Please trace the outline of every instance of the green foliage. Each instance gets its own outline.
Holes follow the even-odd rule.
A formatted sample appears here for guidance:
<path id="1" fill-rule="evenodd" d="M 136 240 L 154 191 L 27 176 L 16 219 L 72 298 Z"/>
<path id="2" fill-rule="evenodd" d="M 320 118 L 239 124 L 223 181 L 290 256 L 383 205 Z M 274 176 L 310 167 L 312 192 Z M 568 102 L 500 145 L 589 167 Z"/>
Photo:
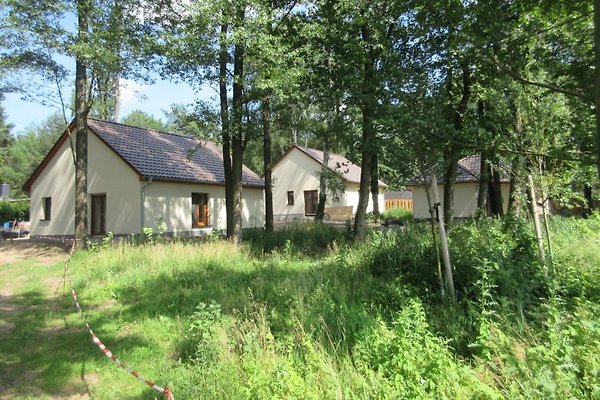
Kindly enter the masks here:
<path id="1" fill-rule="evenodd" d="M 126 116 L 120 121 L 124 124 L 143 128 L 152 129 L 163 132 L 169 131 L 167 127 L 161 120 L 154 117 L 141 110 L 133 110 Z"/>
<path id="2" fill-rule="evenodd" d="M 425 289 L 427 291 L 434 291 L 438 287 L 435 266 L 435 251 L 428 226 L 424 224 L 409 226 L 407 229 L 381 232 L 376 231 L 371 234 L 368 245 L 364 249 L 364 261 L 367 265 L 369 270 L 376 276 L 387 278 L 400 277 L 403 281 Z"/>
<path id="3" fill-rule="evenodd" d="M 14 140 L 14 138 L 11 133 L 12 125 L 7 123 L 4 108 L 1 103 L 5 100 L 4 93 L 0 92 L 0 169 L 6 161 L 6 158 L 8 151 Z"/>
<path id="4" fill-rule="evenodd" d="M 240 247 L 224 241 L 156 243 L 152 246 L 116 245 L 90 252 L 76 253 L 70 265 L 71 278 L 96 334 L 124 361 L 161 385 L 171 385 L 177 398 L 238 399 L 302 398 L 386 399 L 409 398 L 525 398 L 530 399 L 595 398 L 599 397 L 600 345 L 597 244 L 600 239 L 600 219 L 596 216 L 586 219 L 552 219 L 555 275 L 546 277 L 537 260 L 529 222 L 509 219 L 465 222 L 452 230 L 450 244 L 460 278 L 459 302 L 447 304 L 439 294 L 428 225 L 413 224 L 397 232 L 373 233 L 367 242 L 350 246 L 330 244 L 327 252 L 303 247 L 326 243 L 304 237 L 318 234 L 312 223 L 279 233 L 284 237 L 273 250 L 273 257 L 265 257 L 263 247 L 269 238 L 251 233 L 246 239 L 258 241 Z M 97 399 L 114 398 L 124 392 L 139 398 L 153 396 L 139 381 L 124 379 L 121 371 L 95 351 L 83 332 L 66 332 L 35 354 L 24 343 L 39 334 L 48 335 L 48 328 L 81 323 L 66 296 L 59 311 L 55 298 L 51 302 L 54 311 L 37 320 L 46 290 L 26 298 L 25 316 L 8 320 L 18 327 L 0 345 L 0 356 L 19 357 L 25 370 L 34 370 L 50 363 L 62 374 L 46 374 L 44 385 L 60 390 L 79 378 L 82 364 L 102 378 L 91 387 Z M 18 266 L 18 273 L 34 273 L 37 279 L 45 280 L 44 271 Z M 55 275 L 62 273 L 62 264 L 50 271 Z M 56 360 L 49 349 L 59 349 Z M 512 262 L 524 271 L 515 271 Z"/>
<path id="5" fill-rule="evenodd" d="M 288 254 L 299 254 L 314 255 L 321 254 L 336 244 L 342 244 L 347 240 L 343 231 L 332 225 L 325 224 L 314 222 L 294 222 L 286 225 L 282 231 L 267 232 L 262 229 L 252 229 L 245 232 L 244 240 L 248 240 L 253 250 L 259 254 L 282 250 Z"/>
<path id="6" fill-rule="evenodd" d="M 0 201 L 0 223 L 7 221 L 11 221 L 18 220 L 18 221 L 29 220 L 29 211 L 30 205 L 28 200 L 10 201 Z"/>
<path id="7" fill-rule="evenodd" d="M 114 235 L 112 232 L 108 232 L 107 236 L 102 237 L 99 242 L 88 240 L 87 245 L 87 250 L 91 252 L 98 252 L 101 250 L 107 249 L 108 247 L 112 245 L 114 239 Z"/>
<path id="8" fill-rule="evenodd" d="M 44 121 L 37 125 L 33 125 L 23 133 L 17 136 L 11 146 L 7 148 L 6 162 L 4 165 L 0 164 L 0 175 L 2 180 L 11 185 L 11 190 L 14 197 L 19 197 L 23 194 L 22 187 L 43 159 L 48 153 L 66 127 L 63 118 L 58 114 L 53 114 Z"/>
<path id="9" fill-rule="evenodd" d="M 401 208 L 392 208 L 387 210 L 386 210 L 381 213 L 381 218 L 384 220 L 392 220 L 399 223 L 405 224 L 413 220 L 413 215 L 411 211 Z"/>

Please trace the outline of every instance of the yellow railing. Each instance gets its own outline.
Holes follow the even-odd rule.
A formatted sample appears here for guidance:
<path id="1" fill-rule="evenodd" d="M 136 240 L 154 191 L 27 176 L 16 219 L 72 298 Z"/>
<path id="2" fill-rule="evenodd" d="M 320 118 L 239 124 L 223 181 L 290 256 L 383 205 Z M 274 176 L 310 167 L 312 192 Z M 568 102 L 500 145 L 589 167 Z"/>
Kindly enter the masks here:
<path id="1" fill-rule="evenodd" d="M 413 210 L 413 201 L 411 200 L 402 199 L 398 200 L 385 200 L 385 208 L 386 210 L 394 208 L 399 208 L 411 211 Z"/>

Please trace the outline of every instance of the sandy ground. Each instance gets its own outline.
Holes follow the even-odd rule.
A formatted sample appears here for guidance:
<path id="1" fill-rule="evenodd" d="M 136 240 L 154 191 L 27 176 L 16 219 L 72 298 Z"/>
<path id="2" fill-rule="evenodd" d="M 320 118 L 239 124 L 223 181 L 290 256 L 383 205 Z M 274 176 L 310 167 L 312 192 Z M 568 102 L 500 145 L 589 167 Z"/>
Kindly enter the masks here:
<path id="1" fill-rule="evenodd" d="M 24 284 L 25 276 L 14 277 L 15 271 L 11 264 L 27 260 L 35 260 L 35 265 L 44 266 L 52 265 L 65 260 L 67 256 L 67 250 L 59 245 L 27 239 L 0 240 L 0 341 L 4 335 L 10 335 L 14 327 L 13 323 L 6 320 L 14 320 L 28 311 L 14 298 L 14 291 Z M 0 400 L 5 400 L 23 397 L 12 390 L 17 384 L 30 384 L 36 379 L 37 371 L 30 371 L 30 376 L 13 376 L 9 373 L 4 375 L 0 374 Z M 61 394 L 50 396 L 33 387 L 27 398 L 33 398 L 42 397 L 46 399 L 67 400 L 90 399 L 85 390 L 75 390 L 75 393 Z M 53 293 L 60 280 L 59 277 L 44 281 L 49 293 Z M 4 363 L 0 359 L 0 367 Z M 45 332 L 46 336 L 52 333 Z M 83 381 L 86 387 L 88 382 Z"/>
<path id="2" fill-rule="evenodd" d="M 67 253 L 63 247 L 56 245 L 29 239 L 13 239 L 11 240 L 4 240 L 0 241 L 0 266 L 14 263 L 18 261 L 36 258 L 41 265 L 50 265 L 66 257 Z"/>

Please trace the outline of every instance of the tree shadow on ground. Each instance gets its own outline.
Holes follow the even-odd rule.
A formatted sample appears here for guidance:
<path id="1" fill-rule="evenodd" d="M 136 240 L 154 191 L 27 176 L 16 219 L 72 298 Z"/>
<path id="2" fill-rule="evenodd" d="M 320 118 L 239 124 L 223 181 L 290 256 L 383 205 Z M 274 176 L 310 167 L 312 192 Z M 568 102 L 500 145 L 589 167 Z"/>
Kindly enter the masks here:
<path id="1" fill-rule="evenodd" d="M 241 319 L 259 318 L 258 311 L 266 319 L 272 333 L 277 336 L 293 333 L 301 324 L 301 329 L 315 336 L 320 336 L 331 345 L 331 350 L 341 346 L 349 349 L 363 329 L 369 329 L 375 322 L 369 304 L 376 304 L 381 293 L 364 284 L 365 274 L 361 272 L 342 267 L 334 263 L 319 263 L 307 268 L 286 268 L 284 264 L 265 262 L 265 264 L 244 270 L 229 269 L 217 263 L 208 263 L 201 266 L 162 273 L 149 277 L 140 285 L 133 287 L 124 285 L 114 289 L 122 308 L 122 317 L 128 319 L 135 319 L 145 315 L 150 317 L 161 316 L 186 319 L 192 316 L 199 304 L 218 304 L 221 313 Z"/>
<path id="2" fill-rule="evenodd" d="M 4 324 L 0 330 L 0 379 L 0 391 L 12 397 L 38 398 L 45 395 L 69 398 L 74 395 L 85 392 L 85 384 L 70 384 L 79 377 L 81 366 L 84 362 L 92 365 L 96 363 L 109 362 L 92 342 L 89 333 L 84 329 L 82 320 L 78 317 L 74 319 L 75 308 L 64 296 L 60 298 L 50 298 L 40 290 L 33 290 L 0 298 L 0 312 Z M 117 353 L 130 352 L 138 346 L 148 346 L 147 341 L 135 334 L 117 335 L 112 331 L 103 329 L 108 320 L 106 315 L 100 315 L 96 313 L 90 322 L 97 335 Z"/>

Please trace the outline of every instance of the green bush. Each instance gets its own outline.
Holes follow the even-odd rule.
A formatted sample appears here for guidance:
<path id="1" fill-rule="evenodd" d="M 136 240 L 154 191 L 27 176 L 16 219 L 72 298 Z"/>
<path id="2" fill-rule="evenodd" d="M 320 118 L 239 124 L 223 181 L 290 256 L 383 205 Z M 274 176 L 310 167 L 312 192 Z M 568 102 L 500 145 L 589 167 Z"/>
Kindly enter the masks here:
<path id="1" fill-rule="evenodd" d="M 346 240 L 344 231 L 332 225 L 314 222 L 294 222 L 287 225 L 284 229 L 271 232 L 267 232 L 262 229 L 251 229 L 244 231 L 244 240 L 249 242 L 254 253 L 270 253 L 274 251 L 284 252 L 288 255 L 294 254 L 315 255 L 323 253 L 335 243 L 341 244 Z"/>
<path id="2" fill-rule="evenodd" d="M 17 201 L 0 201 L 0 222 L 19 220 L 20 221 L 29 220 L 29 200 L 19 200 Z"/>
<path id="3" fill-rule="evenodd" d="M 401 276 L 403 281 L 426 290 L 434 290 L 439 287 L 436 269 L 435 250 L 429 228 L 424 223 L 399 230 L 381 232 L 377 231 L 372 232 L 365 247 L 365 260 L 369 269 L 374 276 L 388 278 Z"/>
<path id="4" fill-rule="evenodd" d="M 391 220 L 396 221 L 400 223 L 405 223 L 409 222 L 413 220 L 413 215 L 411 211 L 401 208 L 393 208 L 386 210 L 380 215 L 383 220 Z"/>
<path id="5" fill-rule="evenodd" d="M 527 220 L 506 217 L 502 219 L 487 219 L 476 221 L 466 221 L 456 226 L 449 236 L 449 244 L 454 271 L 454 280 L 455 286 L 460 295 L 473 301 L 482 301 L 484 296 L 492 295 L 496 302 L 505 302 L 512 305 L 516 313 L 530 312 L 537 308 L 541 298 L 548 298 L 548 281 L 543 267 L 537 254 L 537 247 L 532 229 Z M 482 286 L 483 278 L 488 289 L 491 293 L 484 293 Z"/>

